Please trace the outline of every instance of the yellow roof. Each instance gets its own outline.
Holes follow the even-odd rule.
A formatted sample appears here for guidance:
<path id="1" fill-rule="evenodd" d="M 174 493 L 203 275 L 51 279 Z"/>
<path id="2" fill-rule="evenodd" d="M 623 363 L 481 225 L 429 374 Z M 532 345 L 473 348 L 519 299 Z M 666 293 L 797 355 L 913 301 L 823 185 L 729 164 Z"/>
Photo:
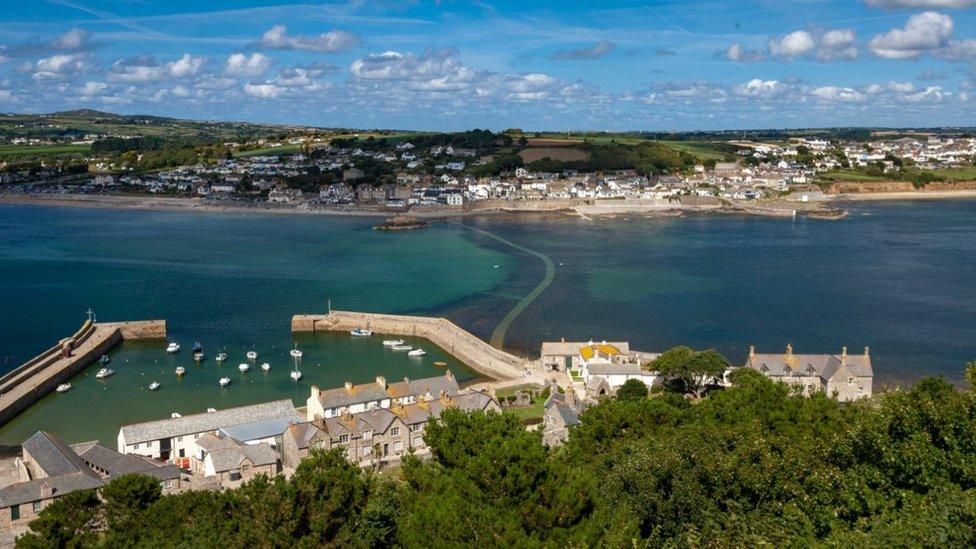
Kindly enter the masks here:
<path id="1" fill-rule="evenodd" d="M 585 360 L 591 359 L 595 353 L 606 355 L 606 356 L 619 355 L 620 351 L 615 346 L 607 344 L 595 344 L 582 347 L 580 350 L 581 357 Z"/>

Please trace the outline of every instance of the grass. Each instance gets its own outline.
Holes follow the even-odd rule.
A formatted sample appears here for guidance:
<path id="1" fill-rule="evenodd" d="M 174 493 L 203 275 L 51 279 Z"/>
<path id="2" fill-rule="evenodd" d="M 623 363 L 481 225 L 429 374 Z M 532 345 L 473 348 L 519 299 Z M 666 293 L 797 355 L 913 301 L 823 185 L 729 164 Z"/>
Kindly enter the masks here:
<path id="1" fill-rule="evenodd" d="M 530 163 L 547 157 L 553 160 L 566 161 L 580 161 L 589 160 L 590 156 L 589 152 L 570 147 L 544 147 L 540 148 L 530 148 L 522 150 L 518 153 L 525 163 Z"/>
<path id="2" fill-rule="evenodd" d="M 45 156 L 67 154 L 80 154 L 87 153 L 90 149 L 90 145 L 0 145 L 0 157 L 37 156 Z"/>
<path id="3" fill-rule="evenodd" d="M 728 153 L 721 150 L 718 146 L 723 144 L 710 142 L 686 141 L 672 141 L 657 141 L 675 150 L 686 152 L 695 156 L 702 160 L 712 160 L 721 161 L 725 159 Z"/>
<path id="4" fill-rule="evenodd" d="M 888 179 L 878 176 L 873 176 L 864 174 L 849 170 L 832 170 L 819 175 L 822 180 L 837 181 L 864 182 L 888 181 Z"/>
<path id="5" fill-rule="evenodd" d="M 928 172 L 944 178 L 948 181 L 967 181 L 976 180 L 976 166 L 971 166 L 967 168 L 932 170 Z"/>
<path id="6" fill-rule="evenodd" d="M 526 407 L 510 408 L 506 409 L 506 412 L 511 413 L 523 421 L 534 419 L 539 419 L 543 417 L 545 411 L 544 406 L 546 398 L 539 396 L 532 399 L 532 404 Z"/>
<path id="7" fill-rule="evenodd" d="M 502 398 L 518 394 L 524 390 L 537 390 L 540 388 L 533 384 L 524 384 L 500 389 L 496 391 L 496 398 Z"/>
<path id="8" fill-rule="evenodd" d="M 301 151 L 301 144 L 284 144 L 278 147 L 267 147 L 242 151 L 234 152 L 234 157 L 239 158 L 256 156 L 289 154 L 299 152 Z"/>

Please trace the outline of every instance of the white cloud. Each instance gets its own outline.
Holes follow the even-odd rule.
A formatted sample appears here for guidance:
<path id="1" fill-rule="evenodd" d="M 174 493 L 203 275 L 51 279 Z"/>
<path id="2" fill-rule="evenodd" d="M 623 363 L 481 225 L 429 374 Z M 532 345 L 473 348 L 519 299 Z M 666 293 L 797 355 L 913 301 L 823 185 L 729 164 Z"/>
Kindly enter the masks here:
<path id="1" fill-rule="evenodd" d="M 58 79 L 86 70 L 90 67 L 85 57 L 73 54 L 57 54 L 46 58 L 39 59 L 33 66 L 33 72 L 32 76 L 35 80 Z M 30 64 L 26 66 L 30 71 Z"/>
<path id="2" fill-rule="evenodd" d="M 856 36 L 853 30 L 849 29 L 834 29 L 824 33 L 818 38 L 817 58 L 822 61 L 829 61 L 841 59 L 853 59 L 857 57 L 858 51 L 856 45 Z"/>
<path id="3" fill-rule="evenodd" d="M 828 101 L 839 102 L 860 102 L 866 99 L 864 94 L 852 88 L 846 87 L 824 86 L 813 89 L 810 93 L 817 98 Z"/>
<path id="4" fill-rule="evenodd" d="M 340 52 L 351 48 L 360 43 L 359 37 L 347 32 L 336 30 L 311 37 L 301 36 L 288 36 L 286 25 L 275 25 L 263 34 L 260 43 L 262 47 L 273 49 L 303 50 L 324 53 L 331 53 Z"/>
<path id="5" fill-rule="evenodd" d="M 768 80 L 754 79 L 744 84 L 738 85 L 732 88 L 733 93 L 740 96 L 768 98 L 783 94 L 789 89 L 786 85 L 776 80 Z"/>
<path id="6" fill-rule="evenodd" d="M 938 86 L 930 86 L 922 90 L 915 93 L 903 95 L 900 99 L 910 102 L 938 102 L 951 97 L 951 93 L 944 91 L 942 87 Z"/>
<path id="7" fill-rule="evenodd" d="M 925 53 L 935 52 L 947 46 L 953 31 L 953 21 L 951 17 L 935 12 L 928 11 L 912 16 L 903 28 L 893 29 L 887 33 L 874 36 L 869 43 L 869 47 L 875 55 L 889 59 L 914 59 Z"/>
<path id="8" fill-rule="evenodd" d="M 252 77 L 261 75 L 267 70 L 271 63 L 271 59 L 260 53 L 252 53 L 250 57 L 242 53 L 234 53 L 228 57 L 225 67 L 225 73 L 235 76 L 245 76 Z"/>
<path id="9" fill-rule="evenodd" d="M 488 77 L 489 73 L 472 69 L 461 64 L 456 57 L 456 50 L 450 49 L 428 50 L 420 55 L 390 51 L 378 54 L 371 54 L 364 58 L 358 59 L 351 64 L 350 71 L 355 78 L 363 80 L 393 80 L 406 81 L 409 88 L 417 90 L 440 91 L 460 90 L 470 88 Z"/>
<path id="10" fill-rule="evenodd" d="M 245 93 L 250 96 L 265 99 L 269 99 L 274 98 L 286 90 L 286 88 L 269 83 L 262 83 L 258 84 L 246 83 L 243 88 Z"/>
<path id="11" fill-rule="evenodd" d="M 195 57 L 187 53 L 178 60 L 168 65 L 169 72 L 173 77 L 180 78 L 195 76 L 203 66 L 206 60 L 204 57 Z"/>
<path id="12" fill-rule="evenodd" d="M 120 82 L 152 82 L 161 80 L 166 74 L 166 68 L 162 66 L 152 57 L 137 57 L 116 60 L 109 70 L 107 78 L 111 81 Z"/>
<path id="13" fill-rule="evenodd" d="M 612 52 L 616 47 L 616 43 L 605 39 L 592 46 L 576 49 L 565 49 L 554 52 L 550 58 L 554 60 L 592 60 L 600 58 Z"/>
<path id="14" fill-rule="evenodd" d="M 816 43 L 812 34 L 806 31 L 795 31 L 782 37 L 771 37 L 769 41 L 769 49 L 772 56 L 790 59 L 811 53 L 816 48 Z"/>
<path id="15" fill-rule="evenodd" d="M 867 0 L 867 5 L 888 9 L 917 8 L 967 8 L 976 6 L 976 0 Z"/>
<path id="16" fill-rule="evenodd" d="M 98 95 L 105 91 L 108 87 L 107 83 L 101 82 L 88 82 L 80 89 L 80 94 L 83 96 L 93 96 Z"/>
<path id="17" fill-rule="evenodd" d="M 88 49 L 92 47 L 91 34 L 87 31 L 75 28 L 73 28 L 60 36 L 50 43 L 50 48 L 62 51 L 79 51 Z"/>
<path id="18" fill-rule="evenodd" d="M 11 100 L 12 96 L 10 91 L 5 89 L 0 89 L 0 102 L 6 102 Z"/>
<path id="19" fill-rule="evenodd" d="M 738 43 L 736 43 L 729 47 L 723 54 L 726 59 L 737 62 L 753 62 L 762 60 L 764 56 L 760 51 L 747 49 L 746 47 Z"/>
<path id="20" fill-rule="evenodd" d="M 190 97 L 191 93 L 189 89 L 182 85 L 176 85 L 171 91 L 172 95 L 176 97 L 183 98 Z"/>

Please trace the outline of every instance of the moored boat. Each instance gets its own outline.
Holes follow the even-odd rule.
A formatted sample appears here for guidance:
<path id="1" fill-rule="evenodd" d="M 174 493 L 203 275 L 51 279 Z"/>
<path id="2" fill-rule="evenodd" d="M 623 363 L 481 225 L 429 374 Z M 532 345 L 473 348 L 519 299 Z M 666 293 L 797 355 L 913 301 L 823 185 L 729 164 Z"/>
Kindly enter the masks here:
<path id="1" fill-rule="evenodd" d="M 250 367 L 249 365 L 245 363 L 241 363 L 238 368 L 241 373 L 246 372 L 248 371 Z"/>
<path id="2" fill-rule="evenodd" d="M 446 367 L 447 365 L 447 363 L 442 361 L 436 361 L 432 364 L 436 367 Z"/>
<path id="3" fill-rule="evenodd" d="M 299 359 L 303 357 L 303 352 L 296 348 L 289 351 L 290 356 L 296 359 Z"/>
<path id="4" fill-rule="evenodd" d="M 227 358 L 227 354 L 223 352 L 220 353 L 219 352 L 215 358 L 216 362 L 224 362 Z"/>
<path id="5" fill-rule="evenodd" d="M 71 390 L 72 388 L 71 384 L 69 383 L 65 383 L 58 385 L 58 386 L 56 390 L 58 393 L 64 393 Z"/>
<path id="6" fill-rule="evenodd" d="M 270 370 L 270 368 L 271 368 L 269 363 L 266 362 L 261 365 L 262 370 L 266 372 Z"/>
<path id="7" fill-rule="evenodd" d="M 394 351 L 410 351 L 413 347 L 409 345 L 397 345 L 390 348 Z"/>
<path id="8" fill-rule="evenodd" d="M 302 375 L 301 371 L 295 370 L 290 373 L 291 380 L 292 379 L 297 382 L 301 379 Z"/>
<path id="9" fill-rule="evenodd" d="M 99 360 L 99 364 L 104 365 L 106 365 L 111 362 L 111 358 L 107 355 L 102 355 Z"/>
<path id="10" fill-rule="evenodd" d="M 222 386 L 226 386 L 230 384 L 232 380 L 228 377 L 223 377 L 219 379 L 219 384 Z"/>
<path id="11" fill-rule="evenodd" d="M 199 342 L 194 342 L 193 346 L 192 347 L 192 351 L 194 354 L 199 353 L 201 353 L 203 349 L 202 344 Z"/>
<path id="12" fill-rule="evenodd" d="M 255 360 L 258 356 L 257 352 L 252 350 L 253 351 L 249 351 L 246 353 L 246 357 L 250 360 Z"/>
<path id="13" fill-rule="evenodd" d="M 383 346 L 388 347 L 392 347 L 401 345 L 405 344 L 403 339 L 395 339 L 393 340 L 384 340 L 383 342 Z"/>
<path id="14" fill-rule="evenodd" d="M 180 347 L 179 343 L 175 342 L 170 342 L 166 348 L 166 352 L 171 354 L 179 352 L 180 348 Z"/>
<path id="15" fill-rule="evenodd" d="M 201 362 L 203 361 L 205 357 L 204 353 L 200 352 L 196 352 L 198 353 L 194 353 L 193 357 L 196 362 Z"/>
<path id="16" fill-rule="evenodd" d="M 98 379 L 104 379 L 114 374 L 114 370 L 107 368 L 101 368 L 95 377 Z"/>
<path id="17" fill-rule="evenodd" d="M 175 369 L 175 374 L 178 376 L 182 376 L 185 374 L 186 370 L 183 366 L 180 366 Z"/>
<path id="18" fill-rule="evenodd" d="M 425 355 L 427 353 L 421 348 L 410 350 L 407 354 L 412 357 L 420 357 Z"/>
<path id="19" fill-rule="evenodd" d="M 153 391 L 158 390 L 161 384 L 156 381 L 154 381 L 149 384 L 149 390 Z"/>
<path id="20" fill-rule="evenodd" d="M 371 330 L 363 328 L 357 328 L 350 331 L 350 334 L 355 337 L 367 337 L 371 336 L 373 332 Z"/>

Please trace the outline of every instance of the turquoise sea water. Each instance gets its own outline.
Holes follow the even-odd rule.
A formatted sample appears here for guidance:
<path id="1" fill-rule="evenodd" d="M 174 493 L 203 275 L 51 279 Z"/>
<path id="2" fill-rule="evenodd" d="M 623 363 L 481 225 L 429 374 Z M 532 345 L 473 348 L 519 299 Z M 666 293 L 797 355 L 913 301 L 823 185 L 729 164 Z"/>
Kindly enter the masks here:
<path id="1" fill-rule="evenodd" d="M 294 342 L 288 325 L 292 314 L 323 311 L 329 298 L 336 309 L 444 315 L 486 339 L 514 305 L 535 288 L 546 272 L 541 260 L 470 228 L 477 228 L 550 257 L 556 269 L 552 284 L 514 320 L 504 338 L 508 349 L 535 355 L 543 339 L 628 339 L 635 348 L 658 351 L 677 344 L 716 348 L 739 363 L 752 343 L 760 350 L 781 350 L 790 341 L 799 352 L 828 352 L 872 346 L 878 386 L 937 374 L 958 382 L 964 362 L 976 357 L 976 201 L 855 204 L 850 218 L 840 221 L 705 216 L 591 221 L 482 218 L 433 223 L 427 230 L 393 234 L 371 231 L 371 219 L 0 206 L 0 354 L 7 371 L 77 329 L 90 306 L 101 320 L 166 318 L 171 336 L 185 346 L 182 354 L 170 358 L 159 345 L 124 344 L 113 352 L 116 375 L 106 382 L 94 381 L 92 368 L 75 379 L 72 393 L 50 395 L 0 430 L 0 443 L 17 443 L 40 427 L 73 441 L 100 438 L 112 444 L 122 423 L 282 397 L 303 405 L 311 383 L 329 388 L 350 381 L 434 375 L 442 371 L 431 364 L 447 357 L 427 342 L 421 342 L 431 354 L 418 362 L 383 350 L 378 337 L 360 341 L 339 333 L 298 340 L 306 355 L 301 368 L 305 376 L 298 387 L 288 379 L 286 352 Z M 192 367 L 187 350 L 194 339 L 203 342 L 211 358 L 219 347 L 232 355 L 224 367 L 211 361 Z M 243 377 L 235 369 L 252 345 L 274 367 L 267 376 L 255 366 Z M 476 375 L 450 359 L 451 368 L 463 380 Z M 190 370 L 181 381 L 171 373 L 178 363 Z M 144 389 L 153 378 L 164 384 L 157 394 Z M 215 381 L 226 374 L 235 382 L 221 390 Z"/>

